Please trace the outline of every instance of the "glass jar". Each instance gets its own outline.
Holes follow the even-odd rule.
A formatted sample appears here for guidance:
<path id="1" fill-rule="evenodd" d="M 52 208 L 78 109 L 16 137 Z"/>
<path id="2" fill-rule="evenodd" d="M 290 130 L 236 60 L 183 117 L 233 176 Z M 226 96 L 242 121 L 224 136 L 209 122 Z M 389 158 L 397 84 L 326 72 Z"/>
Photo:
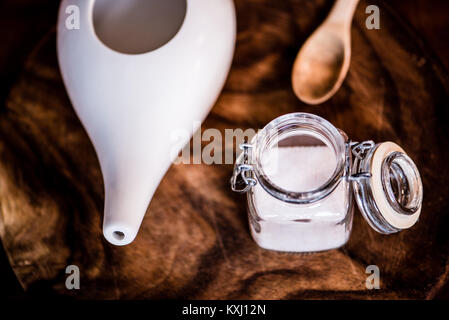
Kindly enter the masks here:
<path id="1" fill-rule="evenodd" d="M 420 214 L 423 194 L 422 182 L 417 167 L 400 146 L 392 142 L 375 143 L 371 141 L 365 141 L 360 143 L 349 140 L 346 134 L 321 117 L 306 113 L 292 113 L 277 118 L 264 127 L 250 142 L 240 145 L 242 152 L 237 159 L 230 185 L 234 191 L 247 193 L 249 225 L 252 236 L 260 247 L 271 250 L 293 252 L 310 252 L 327 250 L 343 246 L 349 238 L 352 226 L 354 197 L 362 214 L 372 228 L 380 233 L 389 234 L 408 228 L 415 224 Z"/>

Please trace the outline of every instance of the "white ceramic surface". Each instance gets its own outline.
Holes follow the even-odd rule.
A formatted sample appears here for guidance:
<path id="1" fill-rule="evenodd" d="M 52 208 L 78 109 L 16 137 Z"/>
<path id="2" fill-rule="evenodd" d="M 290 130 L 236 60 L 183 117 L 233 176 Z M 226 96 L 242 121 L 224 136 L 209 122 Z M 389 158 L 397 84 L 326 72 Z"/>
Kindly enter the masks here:
<path id="1" fill-rule="evenodd" d="M 187 0 L 186 14 L 179 31 L 167 43 L 152 51 L 136 54 L 121 53 L 105 45 L 98 37 L 94 27 L 93 16 L 95 0 L 63 0 L 60 7 L 57 34 L 58 58 L 63 79 L 72 103 L 94 146 L 99 159 L 105 186 L 105 204 L 103 232 L 107 240 L 116 245 L 126 245 L 134 240 L 150 201 L 160 181 L 171 164 L 172 145 L 169 140 L 174 130 L 186 130 L 191 133 L 193 124 L 204 119 L 220 93 L 231 64 L 234 48 L 236 32 L 235 10 L 232 0 Z M 72 4 L 79 7 L 80 29 L 68 30 L 65 21 L 69 15 L 65 9 Z M 146 0 L 131 0 L 135 2 Z"/>

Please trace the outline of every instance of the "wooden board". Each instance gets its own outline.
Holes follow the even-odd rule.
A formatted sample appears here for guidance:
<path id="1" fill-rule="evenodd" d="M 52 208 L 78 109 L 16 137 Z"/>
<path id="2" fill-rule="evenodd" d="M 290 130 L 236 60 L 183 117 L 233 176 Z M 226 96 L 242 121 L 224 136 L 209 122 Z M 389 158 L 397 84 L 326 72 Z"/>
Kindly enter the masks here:
<path id="1" fill-rule="evenodd" d="M 401 145 L 416 162 L 421 171 L 425 194 L 423 211 L 419 223 L 411 229 L 391 236 L 381 235 L 372 230 L 356 210 L 351 239 L 345 247 L 323 253 L 300 255 L 271 252 L 257 248 L 248 231 L 245 197 L 231 192 L 229 185 L 232 165 L 173 165 L 156 192 L 135 243 L 125 247 L 114 247 L 102 238 L 103 184 L 98 162 L 94 150 L 68 100 L 58 69 L 55 51 L 55 35 L 52 31 L 40 42 L 28 59 L 23 71 L 10 93 L 7 104 L 0 117 L 0 234 L 11 264 L 20 282 L 27 292 L 43 295 L 60 295 L 81 298 L 132 298 L 257 299 L 344 298 L 432 298 L 448 280 L 449 220 L 449 167 L 446 162 L 449 157 L 449 82 L 439 63 L 413 31 L 390 9 L 381 2 L 374 1 L 381 9 L 381 30 L 366 30 L 365 25 L 367 2 L 362 1 L 357 10 L 352 30 L 353 53 L 350 71 L 342 87 L 330 101 L 315 107 L 305 105 L 296 99 L 290 87 L 290 71 L 299 46 L 327 14 L 332 1 L 299 1 L 237 0 L 238 36 L 234 63 L 223 92 L 203 126 L 207 128 L 260 128 L 277 116 L 294 111 L 311 112 L 325 117 L 355 140 L 393 141 Z M 81 290 L 65 289 L 65 267 L 71 264 L 79 265 L 81 274 Z M 365 268 L 372 264 L 379 266 L 381 274 L 381 290 L 367 290 Z"/>

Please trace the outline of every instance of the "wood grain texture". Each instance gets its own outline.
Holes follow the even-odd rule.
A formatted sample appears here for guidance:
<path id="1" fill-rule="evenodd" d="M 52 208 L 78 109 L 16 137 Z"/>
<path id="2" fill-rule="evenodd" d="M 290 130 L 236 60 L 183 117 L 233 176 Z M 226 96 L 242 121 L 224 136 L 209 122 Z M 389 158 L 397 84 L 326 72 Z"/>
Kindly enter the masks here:
<path id="1" fill-rule="evenodd" d="M 0 114 L 0 234 L 11 264 L 23 287 L 29 292 L 80 298 L 131 299 L 191 298 L 196 299 L 246 298 L 250 299 L 353 298 L 432 298 L 447 281 L 449 272 L 449 202 L 448 198 L 449 158 L 449 89 L 447 76 L 416 35 L 390 10 L 380 2 L 369 2 L 381 7 L 381 30 L 365 30 L 365 1 L 358 6 L 352 30 L 352 62 L 348 76 L 342 87 L 330 101 L 315 107 L 307 106 L 298 101 L 290 88 L 290 71 L 298 49 L 304 40 L 326 15 L 331 5 L 330 1 L 298 1 L 238 0 L 236 4 L 239 31 L 234 62 L 225 88 L 202 128 L 210 128 L 260 128 L 277 116 L 294 111 L 312 112 L 326 118 L 355 140 L 372 139 L 379 141 L 391 140 L 403 146 L 420 167 L 424 185 L 424 208 L 419 223 L 412 229 L 386 237 L 373 231 L 356 211 L 351 239 L 344 248 L 316 254 L 299 255 L 270 252 L 258 248 L 248 233 L 245 198 L 230 191 L 229 180 L 232 170 L 230 165 L 173 165 L 163 180 L 151 203 L 138 236 L 133 244 L 122 248 L 109 245 L 102 237 L 103 186 L 100 169 L 94 150 L 68 100 L 58 69 L 55 51 L 55 35 L 52 31 L 43 39 L 30 56 L 19 79 L 10 92 L 6 107 Z M 65 267 L 70 264 L 79 265 L 81 273 L 81 290 L 68 291 L 65 287 Z M 381 272 L 381 290 L 370 291 L 365 288 L 365 267 L 371 264 L 379 265 Z"/>

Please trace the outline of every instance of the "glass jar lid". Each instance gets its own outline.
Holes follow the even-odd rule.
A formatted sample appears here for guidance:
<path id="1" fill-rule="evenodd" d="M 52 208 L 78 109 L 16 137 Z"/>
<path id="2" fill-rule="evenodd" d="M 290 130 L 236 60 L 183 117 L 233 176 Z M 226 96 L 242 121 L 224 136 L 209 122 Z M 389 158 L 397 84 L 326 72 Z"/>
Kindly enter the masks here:
<path id="1" fill-rule="evenodd" d="M 418 169 L 414 163 L 401 147 L 392 142 L 384 142 L 372 146 L 363 152 L 353 152 L 355 156 L 352 178 L 354 182 L 354 191 L 357 204 L 363 216 L 373 229 L 381 233 L 388 234 L 409 228 L 417 222 L 421 211 L 423 194 L 422 182 Z"/>

